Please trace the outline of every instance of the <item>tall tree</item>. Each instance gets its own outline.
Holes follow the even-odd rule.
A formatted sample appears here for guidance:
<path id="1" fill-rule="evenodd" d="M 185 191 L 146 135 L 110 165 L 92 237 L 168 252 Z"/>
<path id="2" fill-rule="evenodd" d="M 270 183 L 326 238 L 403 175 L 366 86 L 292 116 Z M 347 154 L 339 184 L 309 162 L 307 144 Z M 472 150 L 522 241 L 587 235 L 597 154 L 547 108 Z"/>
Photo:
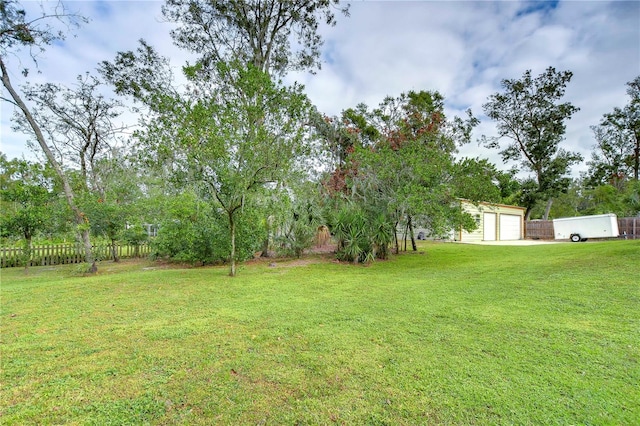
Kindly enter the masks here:
<path id="1" fill-rule="evenodd" d="M 597 126 L 591 126 L 596 142 L 591 153 L 591 160 L 586 162 L 589 167 L 587 174 L 588 176 L 586 183 L 593 187 L 605 184 L 609 184 L 621 188 L 632 174 L 631 163 L 628 149 L 631 141 L 625 137 L 616 127 L 602 124 Z"/>
<path id="2" fill-rule="evenodd" d="M 503 202 L 502 189 L 501 185 L 505 180 L 505 172 L 498 171 L 495 165 L 485 159 L 473 158 L 463 158 L 455 164 L 453 171 L 453 182 L 456 189 L 456 193 L 458 197 L 477 202 L 481 201 L 490 202 Z"/>
<path id="3" fill-rule="evenodd" d="M 181 24 L 172 34 L 175 44 L 197 54 L 198 59 L 193 69 L 203 79 L 234 79 L 233 74 L 220 74 L 227 69 L 216 64 L 237 61 L 245 65 L 250 65 L 276 79 L 280 78 L 290 71 L 313 71 L 321 67 L 320 52 L 323 42 L 318 32 L 319 24 L 336 25 L 335 11 L 348 15 L 349 5 L 341 6 L 338 0 L 231 0 L 227 1 L 169 0 L 162 9 L 165 19 Z M 268 255 L 268 236 L 264 243 L 263 257 Z M 256 117 L 255 127 L 261 125 L 261 117 Z"/>
<path id="4" fill-rule="evenodd" d="M 571 182 L 567 175 L 571 166 L 583 160 L 580 154 L 568 151 L 560 147 L 566 130 L 565 122 L 579 109 L 568 102 L 560 102 L 565 93 L 566 86 L 570 81 L 573 74 L 569 71 L 558 72 L 550 66 L 545 72 L 534 78 L 528 69 L 520 79 L 502 79 L 503 92 L 493 94 L 483 106 L 485 114 L 497 122 L 498 137 L 486 139 L 486 146 L 490 148 L 502 148 L 499 140 L 506 137 L 512 141 L 500 153 L 504 162 L 517 161 L 524 169 L 533 173 L 534 189 L 523 206 L 527 208 L 525 216 L 528 221 L 532 209 L 538 201 L 547 201 L 547 215 L 554 196 L 566 190 Z"/>
<path id="5" fill-rule="evenodd" d="M 233 84 L 192 104 L 182 104 L 180 109 L 173 111 L 181 126 L 173 139 L 176 151 L 185 155 L 181 167 L 187 178 L 200 183 L 207 196 L 221 207 L 227 216 L 230 235 L 230 275 L 236 275 L 236 235 L 237 223 L 244 209 L 248 209 L 258 195 L 286 179 L 296 160 L 306 148 L 304 126 L 309 105 L 300 87 L 289 88 L 279 87 L 263 72 L 250 65 L 248 69 L 238 70 L 239 75 Z M 254 126 L 260 120 L 260 126 Z"/>
<path id="6" fill-rule="evenodd" d="M 115 148 L 123 128 L 113 121 L 122 114 L 122 103 L 118 100 L 105 98 L 99 91 L 105 84 L 97 78 L 86 73 L 85 75 L 77 75 L 75 87 L 69 88 L 59 84 L 49 83 L 24 86 L 23 91 L 26 97 L 32 104 L 31 112 L 41 129 L 48 137 L 49 145 L 57 154 L 57 158 L 64 159 L 68 166 L 79 170 L 84 189 L 94 191 L 104 198 L 105 189 L 98 172 L 98 162 L 107 158 L 112 149 Z M 18 116 L 16 116 L 14 129 L 33 136 L 33 129 Z"/>
<path id="7" fill-rule="evenodd" d="M 465 124 L 462 120 L 447 120 L 444 114 L 444 99 L 438 92 L 424 91 L 417 92 L 411 91 L 396 97 L 387 97 L 377 108 L 370 110 L 364 105 L 344 112 L 342 121 L 346 123 L 347 133 L 354 136 L 343 169 L 350 171 L 344 175 L 344 185 L 328 185 L 329 189 L 351 204 L 339 210 L 339 214 L 333 218 L 333 226 L 344 240 L 341 249 L 349 260 L 368 258 L 367 250 L 374 250 L 384 256 L 386 236 L 396 236 L 395 231 L 400 223 L 406 226 L 411 236 L 413 224 L 428 227 L 434 235 L 442 236 L 459 225 L 472 226 L 460 211 L 456 186 L 455 153 L 459 144 L 465 142 L 476 120 L 471 117 Z M 396 252 L 400 249 L 395 237 Z"/>
<path id="8" fill-rule="evenodd" d="M 259 70 L 274 76 L 281 76 L 292 70 L 313 70 L 320 67 L 320 49 L 323 42 L 318 32 L 319 24 L 336 25 L 334 9 L 348 15 L 349 6 L 340 6 L 339 0 L 239 0 L 213 1 L 193 0 L 167 0 L 163 10 L 163 15 L 167 20 L 178 23 L 179 27 L 172 31 L 172 36 L 177 46 L 199 54 L 198 65 L 204 69 L 214 69 L 217 63 L 237 61 L 246 64 L 251 64 Z"/>
<path id="9" fill-rule="evenodd" d="M 627 93 L 631 99 L 624 108 L 615 107 L 612 113 L 605 114 L 600 124 L 592 127 L 596 141 L 591 161 L 587 163 L 591 168 L 590 172 L 592 183 L 608 183 L 615 184 L 628 179 L 638 180 L 640 169 L 640 75 L 633 80 L 627 83 Z"/>
<path id="10" fill-rule="evenodd" d="M 80 199 L 80 203 L 90 219 L 91 231 L 95 234 L 109 239 L 113 258 L 115 262 L 119 261 L 117 242 L 123 235 L 128 224 L 141 224 L 139 215 L 140 205 L 146 201 L 141 190 L 141 180 L 134 164 L 121 150 L 112 149 L 106 153 L 92 163 L 92 173 L 96 179 L 94 184 L 97 189 L 92 191 L 85 191 Z"/>
<path id="11" fill-rule="evenodd" d="M 2 100 L 11 103 L 19 109 L 24 116 L 38 143 L 62 183 L 66 200 L 73 213 L 75 223 L 84 249 L 86 262 L 92 265 L 90 270 L 95 270 L 95 263 L 93 257 L 86 216 L 81 210 L 74 199 L 75 195 L 66 173 L 48 144 L 39 123 L 34 117 L 30 109 L 12 83 L 7 63 L 10 55 L 16 54 L 22 49 L 28 49 L 34 61 L 37 53 L 44 51 L 47 46 L 57 41 L 64 39 L 66 32 L 56 28 L 56 24 L 62 24 L 66 30 L 71 26 L 76 26 L 85 19 L 66 10 L 60 1 L 50 12 L 43 12 L 34 18 L 28 18 L 25 10 L 21 8 L 17 2 L 12 0 L 3 0 L 0 4 L 0 67 L 2 83 L 10 97 L 2 96 Z M 27 76 L 29 69 L 22 69 L 22 75 Z"/>
<path id="12" fill-rule="evenodd" d="M 244 209 L 254 204 L 252 198 L 283 180 L 306 148 L 303 128 L 309 105 L 299 86 L 285 87 L 278 78 L 292 70 L 315 70 L 319 65 L 321 39 L 317 32 L 320 20 L 334 24 L 333 7 L 337 5 L 335 0 L 295 1 L 282 2 L 273 0 L 232 1 L 169 0 L 163 9 L 164 17 L 179 24 L 172 34 L 177 45 L 198 55 L 198 61 L 183 68 L 189 81 L 189 89 L 182 93 L 174 89 L 165 90 L 168 74 L 165 61 L 143 42 L 137 52 L 121 52 L 113 63 L 103 63 L 103 74 L 115 84 L 117 91 L 135 96 L 149 106 L 153 116 L 149 124 L 146 141 L 163 141 L 152 149 L 174 171 L 173 175 L 198 185 L 203 192 L 203 197 L 224 211 L 228 219 L 230 238 L 230 276 L 236 273 L 235 233 L 236 224 Z"/>

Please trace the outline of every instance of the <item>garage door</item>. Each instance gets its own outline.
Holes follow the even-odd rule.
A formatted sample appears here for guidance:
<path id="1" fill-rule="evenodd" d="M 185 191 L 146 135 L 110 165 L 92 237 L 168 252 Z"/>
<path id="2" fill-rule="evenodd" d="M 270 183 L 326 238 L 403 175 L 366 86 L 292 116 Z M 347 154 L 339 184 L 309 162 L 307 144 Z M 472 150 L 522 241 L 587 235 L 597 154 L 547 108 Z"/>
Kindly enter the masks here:
<path id="1" fill-rule="evenodd" d="M 483 218 L 483 240 L 488 241 L 496 241 L 496 213 L 484 213 Z"/>
<path id="2" fill-rule="evenodd" d="M 519 240 L 521 237 L 521 216 L 515 215 L 501 214 L 499 219 L 500 223 L 500 240 Z"/>

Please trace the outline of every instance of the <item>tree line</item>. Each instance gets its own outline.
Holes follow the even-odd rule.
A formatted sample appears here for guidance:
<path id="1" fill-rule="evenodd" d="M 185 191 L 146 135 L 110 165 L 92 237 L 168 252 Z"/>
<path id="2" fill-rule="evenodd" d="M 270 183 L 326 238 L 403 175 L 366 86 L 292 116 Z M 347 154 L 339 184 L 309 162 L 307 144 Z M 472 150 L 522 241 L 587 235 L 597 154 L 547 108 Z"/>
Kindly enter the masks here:
<path id="1" fill-rule="evenodd" d="M 22 237 L 27 254 L 34 236 L 72 234 L 83 244 L 87 264 L 96 271 L 90 238 L 138 243 L 146 238 L 149 224 L 159 229 L 152 243 L 154 256 L 181 261 L 228 264 L 230 275 L 236 275 L 236 263 L 261 252 L 265 257 L 275 252 L 298 256 L 312 244 L 319 229 L 328 229 L 338 241 L 337 256 L 344 261 L 367 262 L 399 251 L 398 230 L 404 228 L 413 239 L 413 227 L 428 228 L 434 237 L 446 236 L 451 229 L 474 229 L 476 219 L 460 211 L 458 199 L 506 203 L 527 207 L 526 218 L 611 212 L 630 217 L 640 211 L 638 164 L 640 153 L 640 76 L 628 83 L 629 104 L 606 115 L 593 129 L 595 144 L 588 172 L 579 179 L 569 178 L 570 167 L 583 160 L 579 154 L 562 149 L 565 123 L 579 108 L 562 100 L 573 73 L 549 68 L 536 78 L 528 69 L 520 79 L 502 80 L 502 90 L 490 97 L 482 109 L 497 124 L 498 136 L 482 140 L 488 149 L 499 149 L 504 161 L 518 161 L 521 168 L 504 171 L 483 158 L 458 158 L 459 147 L 470 142 L 478 121 L 469 110 L 465 117 L 445 117 L 443 96 L 436 90 L 411 91 L 388 97 L 377 106 L 357 105 L 336 116 L 326 116 L 312 104 L 299 84 L 286 85 L 282 79 L 291 71 L 315 71 L 321 66 L 320 24 L 336 25 L 336 14 L 350 14 L 337 0 L 289 1 L 266 0 L 211 2 L 196 0 L 167 0 L 162 9 L 164 18 L 178 24 L 171 34 L 176 45 L 195 55 L 196 60 L 181 67 L 187 83 L 179 85 L 168 60 L 143 39 L 135 50 L 122 52 L 98 65 L 97 74 L 80 74 L 72 88 L 53 83 L 13 87 L 11 76 L 12 59 L 20 50 L 37 51 L 62 38 L 86 19 L 60 8 L 30 18 L 16 0 L 1 1 L 0 62 L 4 90 L 2 100 L 15 105 L 14 128 L 29 135 L 35 149 L 45 155 L 45 164 L 0 156 L 1 230 L 3 238 Z M 132 131 L 115 123 L 132 103 L 140 122 Z M 107 86 L 118 96 L 110 99 L 102 94 Z M 64 24 L 64 31 L 57 31 L 55 24 Z"/>

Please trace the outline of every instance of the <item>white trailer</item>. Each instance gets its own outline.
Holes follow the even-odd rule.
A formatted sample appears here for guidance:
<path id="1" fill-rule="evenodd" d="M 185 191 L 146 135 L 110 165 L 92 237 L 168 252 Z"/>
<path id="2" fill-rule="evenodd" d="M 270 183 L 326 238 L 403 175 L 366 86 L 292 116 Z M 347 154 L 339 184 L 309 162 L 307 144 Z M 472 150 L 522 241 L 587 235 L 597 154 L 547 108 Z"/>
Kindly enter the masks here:
<path id="1" fill-rule="evenodd" d="M 601 215 L 596 215 L 577 217 L 562 218 L 553 220 L 555 239 L 569 239 L 573 242 L 585 241 L 589 238 L 614 238 L 619 236 L 619 232 L 617 218 L 615 214 L 603 214 Z"/>

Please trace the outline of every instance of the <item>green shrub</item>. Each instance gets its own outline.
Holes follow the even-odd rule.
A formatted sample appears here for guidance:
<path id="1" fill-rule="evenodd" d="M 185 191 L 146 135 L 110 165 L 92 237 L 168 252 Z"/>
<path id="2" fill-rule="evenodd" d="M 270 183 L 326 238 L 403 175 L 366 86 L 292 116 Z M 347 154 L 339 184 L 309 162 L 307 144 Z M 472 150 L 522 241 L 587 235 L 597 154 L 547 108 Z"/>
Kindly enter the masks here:
<path id="1" fill-rule="evenodd" d="M 301 257 L 305 249 L 309 248 L 313 244 L 315 233 L 315 227 L 312 225 L 299 220 L 292 222 L 281 236 L 277 237 L 276 241 L 278 254 L 286 256 L 290 256 Z"/>
<path id="2" fill-rule="evenodd" d="M 338 242 L 337 259 L 356 263 L 373 261 L 377 258 L 386 259 L 389 253 L 389 247 L 395 236 L 394 228 L 392 219 L 380 212 L 367 211 L 356 205 L 348 203 L 342 206 L 336 214 L 330 214 L 328 220 L 331 230 Z"/>
<path id="3" fill-rule="evenodd" d="M 160 223 L 157 236 L 152 242 L 152 257 L 159 258 L 166 258 L 179 262 L 210 264 L 223 263 L 229 261 L 230 247 L 230 237 L 227 216 L 211 208 L 211 206 L 199 200 L 192 194 L 186 193 L 176 199 L 168 206 L 166 218 Z M 242 261 L 251 258 L 258 249 L 266 234 L 261 220 L 257 212 L 247 208 L 236 220 L 236 260 Z"/>

